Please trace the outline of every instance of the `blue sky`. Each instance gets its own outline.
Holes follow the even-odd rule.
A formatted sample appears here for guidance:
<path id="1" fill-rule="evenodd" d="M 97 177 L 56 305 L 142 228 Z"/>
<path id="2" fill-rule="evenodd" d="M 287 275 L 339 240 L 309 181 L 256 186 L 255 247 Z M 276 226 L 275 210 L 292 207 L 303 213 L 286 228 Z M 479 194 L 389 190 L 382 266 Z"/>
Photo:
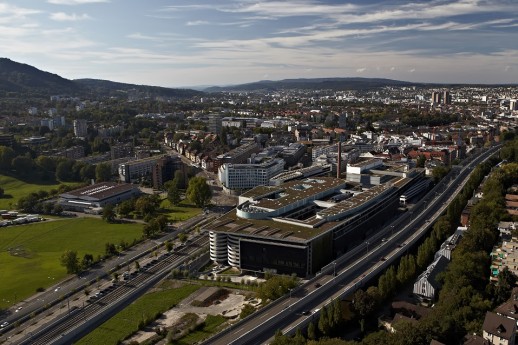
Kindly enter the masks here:
<path id="1" fill-rule="evenodd" d="M 269 79 L 328 77 L 379 77 L 418 82 L 505 83 L 518 83 L 518 0 L 416 0 L 411 2 L 394 0 L 352 0 L 348 1 L 292 0 L 281 1 L 217 0 L 0 0 L 0 55 L 69 78 L 96 78 L 124 82 L 172 87 L 203 85 L 225 85 Z"/>

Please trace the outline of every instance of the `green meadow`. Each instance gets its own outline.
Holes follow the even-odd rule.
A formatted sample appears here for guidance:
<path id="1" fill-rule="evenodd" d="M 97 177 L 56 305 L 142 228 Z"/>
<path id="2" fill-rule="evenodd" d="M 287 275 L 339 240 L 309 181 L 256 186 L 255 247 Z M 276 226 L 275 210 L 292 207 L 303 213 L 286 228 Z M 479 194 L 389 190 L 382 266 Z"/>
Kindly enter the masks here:
<path id="1" fill-rule="evenodd" d="M 4 189 L 4 197 L 0 198 L 0 209 L 16 209 L 18 201 L 20 198 L 28 195 L 33 192 L 37 192 L 43 190 L 48 192 L 53 189 L 57 190 L 61 183 L 57 182 L 47 183 L 29 182 L 18 179 L 14 177 L 4 175 L 0 175 L 0 187 Z M 65 183 L 69 185 L 71 184 L 74 185 L 74 183 Z"/>
<path id="2" fill-rule="evenodd" d="M 36 289 L 40 287 L 47 288 L 56 284 L 67 276 L 65 268 L 60 265 L 59 258 L 65 250 L 76 250 L 81 260 L 85 253 L 92 254 L 95 258 L 99 255 L 104 255 L 106 242 L 118 244 L 123 240 L 130 243 L 135 239 L 139 239 L 142 234 L 142 224 L 135 223 L 129 224 L 111 224 L 96 218 L 77 218 L 69 219 L 48 220 L 44 222 L 0 228 L 0 308 L 5 308 L 36 293 Z"/>

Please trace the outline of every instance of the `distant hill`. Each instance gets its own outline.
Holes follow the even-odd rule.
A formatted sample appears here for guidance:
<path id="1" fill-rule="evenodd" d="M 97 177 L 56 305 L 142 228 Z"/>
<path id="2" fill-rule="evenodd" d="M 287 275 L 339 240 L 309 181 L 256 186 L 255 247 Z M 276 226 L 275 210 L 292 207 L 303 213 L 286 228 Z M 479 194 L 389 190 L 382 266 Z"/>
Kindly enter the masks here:
<path id="1" fill-rule="evenodd" d="M 407 82 L 388 79 L 376 78 L 320 78 L 304 79 L 288 79 L 277 81 L 273 81 L 267 80 L 244 84 L 221 87 L 209 87 L 203 91 L 210 92 L 235 91 L 251 91 L 268 90 L 272 91 L 292 89 L 320 90 L 318 89 L 344 90 L 351 89 L 358 90 L 362 90 L 387 86 L 401 86 L 416 85 L 416 83 Z"/>
<path id="2" fill-rule="evenodd" d="M 156 97 L 158 96 L 176 98 L 189 98 L 194 96 L 203 94 L 203 92 L 186 89 L 178 89 L 141 85 L 127 84 L 103 80 L 89 79 L 85 79 L 71 80 L 63 78 L 58 75 L 43 71 L 29 65 L 16 62 L 6 58 L 0 58 L 0 96 L 15 98 L 28 97 L 47 97 L 51 95 L 63 95 L 88 98 L 93 97 L 100 98 L 105 97 L 127 95 L 131 94 L 140 97 Z"/>
<path id="3" fill-rule="evenodd" d="M 153 86 L 129 84 L 97 79 L 77 79 L 73 81 L 90 92 L 97 95 L 101 95 L 116 96 L 122 93 L 130 94 L 131 93 L 150 96 L 155 96 L 179 98 L 189 98 L 194 96 L 203 94 L 203 92 L 190 89 L 177 89 Z"/>
<path id="4" fill-rule="evenodd" d="M 19 94 L 26 94 L 30 93 L 40 96 L 54 94 L 67 93 L 67 94 L 80 92 L 80 86 L 72 81 L 51 73 L 43 71 L 29 65 L 16 62 L 6 58 L 0 58 L 0 94 L 4 93 Z"/>

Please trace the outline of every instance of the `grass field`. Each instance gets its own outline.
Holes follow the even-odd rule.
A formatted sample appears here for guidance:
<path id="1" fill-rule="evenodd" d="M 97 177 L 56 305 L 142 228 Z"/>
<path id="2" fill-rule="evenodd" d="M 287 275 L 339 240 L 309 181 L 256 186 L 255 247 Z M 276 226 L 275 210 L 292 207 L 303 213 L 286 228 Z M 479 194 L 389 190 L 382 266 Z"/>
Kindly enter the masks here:
<path id="1" fill-rule="evenodd" d="M 48 184 L 42 184 L 25 182 L 10 176 L 0 175 L 0 185 L 4 190 L 4 197 L 0 198 L 0 209 L 15 209 L 19 198 L 27 195 L 33 192 L 37 192 L 41 190 L 49 191 L 53 189 L 57 189 L 60 184 L 56 182 Z"/>
<path id="2" fill-rule="evenodd" d="M 137 331 L 139 322 L 146 318 L 153 318 L 158 313 L 162 313 L 170 309 L 201 287 L 193 285 L 184 285 L 184 286 L 146 294 L 127 307 L 76 343 L 77 345 L 97 344 L 114 345 Z"/>
<path id="3" fill-rule="evenodd" d="M 172 221 L 184 221 L 193 217 L 201 213 L 202 210 L 193 205 L 189 204 L 189 201 L 183 200 L 178 206 L 174 206 L 166 199 L 162 201 L 160 207 L 163 209 L 162 214 L 166 215 Z"/>
<path id="4" fill-rule="evenodd" d="M 48 287 L 55 284 L 67 276 L 65 268 L 60 265 L 59 258 L 65 250 L 76 250 L 80 258 L 86 253 L 93 254 L 94 258 L 104 254 L 106 242 L 118 244 L 123 240 L 130 243 L 136 238 L 140 238 L 142 234 L 142 224 L 109 224 L 99 219 L 91 218 L 76 218 L 72 219 L 49 220 L 44 222 L 25 225 L 0 228 L 0 275 L 1 279 L 0 288 L 0 308 L 11 306 L 14 300 L 19 301 L 35 293 L 38 287 Z"/>
<path id="5" fill-rule="evenodd" d="M 227 321 L 227 319 L 220 315 L 207 315 L 203 328 L 195 331 L 176 341 L 175 344 L 184 345 L 190 345 L 195 344 L 207 338 L 215 333 L 218 329 L 220 325 Z"/>

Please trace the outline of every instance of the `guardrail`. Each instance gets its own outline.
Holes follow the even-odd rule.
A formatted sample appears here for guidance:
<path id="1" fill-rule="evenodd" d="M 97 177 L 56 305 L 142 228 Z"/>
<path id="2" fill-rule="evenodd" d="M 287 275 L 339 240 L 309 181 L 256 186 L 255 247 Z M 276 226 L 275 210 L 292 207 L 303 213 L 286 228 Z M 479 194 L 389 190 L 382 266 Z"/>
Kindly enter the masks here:
<path id="1" fill-rule="evenodd" d="M 360 278 L 360 282 L 355 282 L 347 286 L 345 290 L 337 295 L 341 298 L 351 293 L 352 289 L 356 289 L 360 285 L 376 276 L 404 253 L 426 233 L 433 223 L 444 211 L 447 208 L 446 203 L 441 207 L 432 216 L 429 223 L 423 226 L 422 230 L 418 233 L 413 235 L 396 253 L 389 256 L 382 262 L 375 265 L 373 269 Z M 428 194 L 433 195 L 441 188 L 452 183 L 470 170 L 473 163 L 479 163 L 488 159 L 498 150 L 501 145 L 498 145 L 482 152 L 477 158 L 470 157 L 463 167 L 452 169 Z M 257 317 L 267 312 L 272 308 L 284 301 L 289 297 L 285 295 L 256 312 L 241 320 L 201 343 L 201 344 L 206 345 L 210 344 L 241 326 L 250 319 Z M 232 344 L 240 344 L 253 343 L 253 338 L 252 331 L 256 331 L 257 328 L 266 329 L 276 323 L 279 318 L 283 318 L 293 311 L 288 308 L 273 316 L 233 341 Z M 291 306 L 295 309 L 312 302 L 321 295 L 331 289 L 334 284 L 334 279 L 329 281 L 308 295 L 298 300 Z M 351 256 L 365 250 L 368 244 L 358 246 L 335 260 L 338 264 L 350 259 Z M 421 217 L 407 213 L 395 221 L 396 224 L 400 223 L 409 218 L 415 216 L 406 227 L 413 226 Z M 450 201 L 459 193 L 469 178 L 466 177 L 450 196 Z M 311 319 L 309 316 L 299 324 L 288 330 L 288 334 L 292 333 L 296 329 L 308 324 Z M 331 273 L 334 269 L 332 262 L 320 271 L 323 273 Z M 399 239 L 404 235 L 403 229 L 393 235 L 391 240 L 395 241 Z M 349 270 L 362 261 L 362 258 L 351 265 L 347 270 L 340 273 L 339 276 L 346 275 Z M 374 240 L 378 240 L 387 233 L 390 228 L 390 224 L 386 231 L 373 236 Z M 426 205 L 426 201 L 422 200 L 416 205 L 417 210 Z M 313 279 L 298 287 L 297 291 L 313 283 Z M 379 245 L 370 252 L 371 256 L 383 247 Z M 425 206 L 419 215 L 426 215 L 429 211 Z M 443 199 L 443 194 L 432 199 Z M 488 155 L 483 159 L 485 153 Z M 457 171 L 457 176 L 454 176 Z M 311 317 L 319 314 L 317 313 Z"/>

